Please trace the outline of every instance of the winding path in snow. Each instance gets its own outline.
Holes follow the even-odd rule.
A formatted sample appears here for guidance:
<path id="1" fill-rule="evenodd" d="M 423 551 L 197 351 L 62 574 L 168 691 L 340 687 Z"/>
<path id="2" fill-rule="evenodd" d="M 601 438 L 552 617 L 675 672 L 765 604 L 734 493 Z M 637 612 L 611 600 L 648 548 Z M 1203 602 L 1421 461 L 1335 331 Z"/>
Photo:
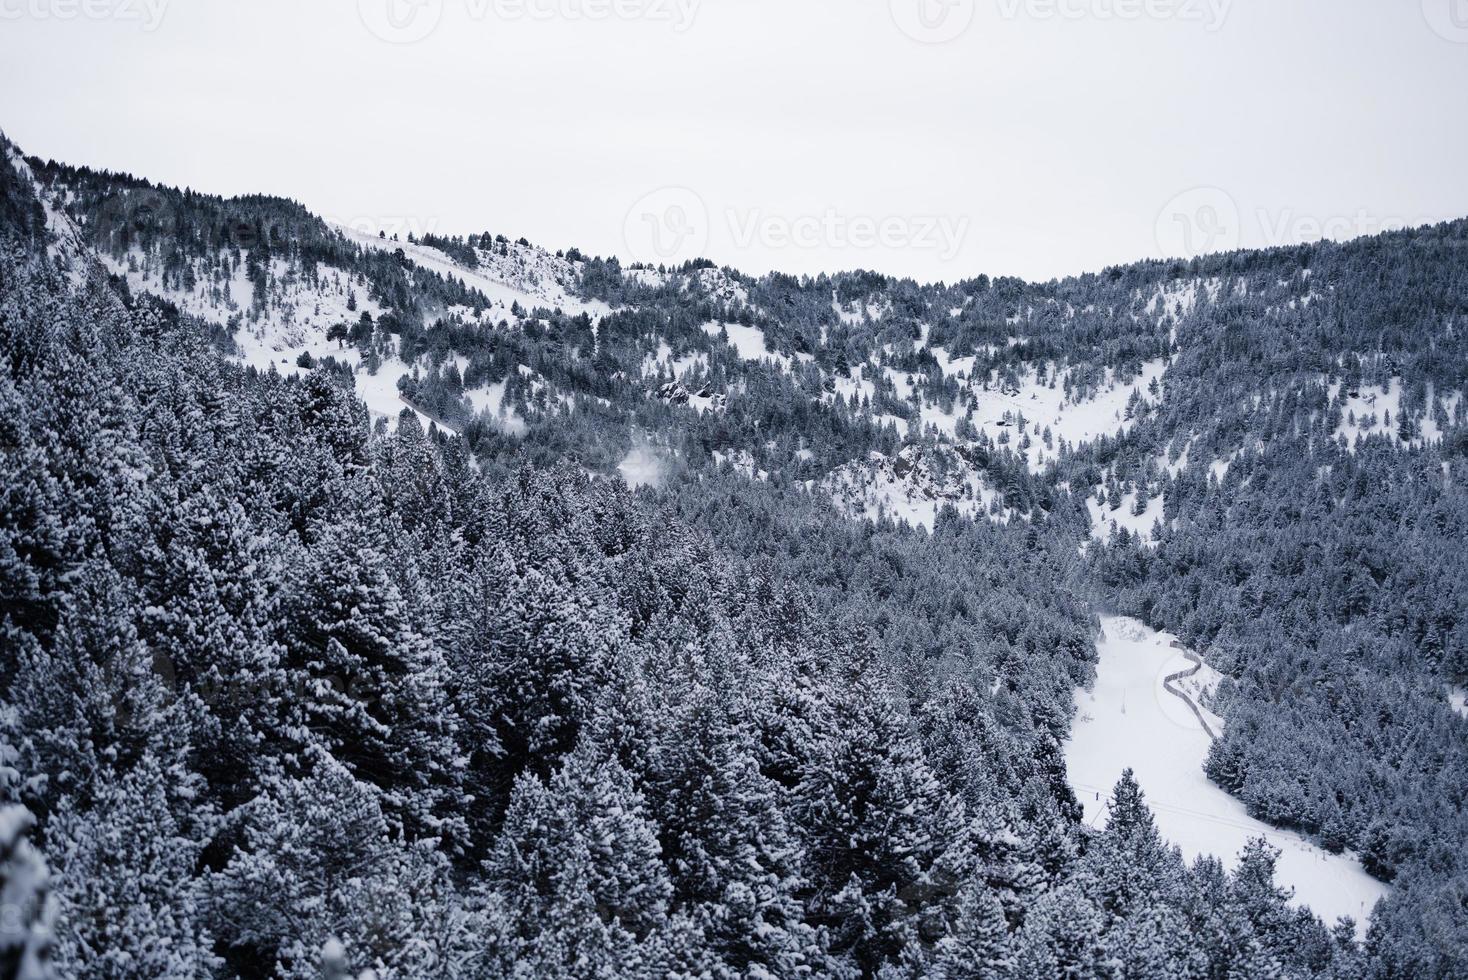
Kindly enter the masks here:
<path id="1" fill-rule="evenodd" d="M 1184 701 L 1210 738 L 1216 741 L 1219 736 L 1213 729 L 1202 711 L 1189 695 L 1174 685 L 1177 682 L 1195 676 L 1201 672 L 1204 665 L 1202 659 L 1195 653 L 1175 642 L 1171 645 L 1180 651 L 1193 665 L 1190 669 L 1171 674 L 1164 678 L 1163 685 L 1167 692 Z"/>

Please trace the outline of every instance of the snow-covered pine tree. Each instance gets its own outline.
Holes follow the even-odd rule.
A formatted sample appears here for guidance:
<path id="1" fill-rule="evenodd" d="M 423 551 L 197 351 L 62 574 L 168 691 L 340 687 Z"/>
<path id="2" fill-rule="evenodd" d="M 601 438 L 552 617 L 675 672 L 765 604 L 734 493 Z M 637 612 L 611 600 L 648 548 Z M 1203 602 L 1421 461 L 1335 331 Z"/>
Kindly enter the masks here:
<path id="1" fill-rule="evenodd" d="M 187 980 L 211 975 L 221 964 L 215 955 L 208 923 L 205 882 L 196 873 L 198 860 L 211 835 L 213 820 L 191 804 L 200 789 L 198 777 L 180 767 L 165 770 L 159 763 L 166 756 L 145 754 L 121 776 L 105 773 L 89 790 L 86 803 L 66 798 L 59 803 L 47 827 L 49 855 L 59 871 L 56 963 L 63 976 L 100 980 L 117 977 Z"/>
<path id="2" fill-rule="evenodd" d="M 974 868 L 962 805 L 941 787 L 924 760 L 920 745 L 898 706 L 866 642 L 859 642 L 831 703 L 831 709 L 797 793 L 798 823 L 810 861 L 813 918 L 830 930 L 833 949 L 850 957 L 863 971 L 872 972 L 905 956 L 922 958 L 922 951 L 947 934 L 961 885 Z"/>
<path id="3" fill-rule="evenodd" d="M 443 652 L 416 630 L 391 575 L 385 513 L 371 480 L 345 479 L 335 488 L 337 508 L 332 520 L 315 524 L 304 560 L 291 570 L 285 665 L 301 725 L 356 776 L 382 790 L 382 805 L 391 822 L 412 837 L 442 837 L 461 843 L 467 836 L 462 795 L 463 761 L 455 741 L 458 722 L 449 694 Z"/>
<path id="4" fill-rule="evenodd" d="M 934 976 L 946 980 L 1014 980 L 1018 975 L 1012 949 L 1008 923 L 1002 906 L 992 890 L 981 884 L 966 885 L 959 902 L 952 930 L 939 944 L 932 962 Z"/>

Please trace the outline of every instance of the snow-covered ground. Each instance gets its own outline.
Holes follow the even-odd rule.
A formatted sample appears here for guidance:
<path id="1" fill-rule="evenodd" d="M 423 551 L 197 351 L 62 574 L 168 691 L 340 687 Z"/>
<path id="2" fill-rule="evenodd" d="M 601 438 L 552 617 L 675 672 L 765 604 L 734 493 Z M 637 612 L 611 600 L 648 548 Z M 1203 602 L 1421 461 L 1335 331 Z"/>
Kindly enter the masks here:
<path id="1" fill-rule="evenodd" d="M 1347 392 L 1344 400 L 1342 421 L 1334 434 L 1337 439 L 1344 439 L 1350 451 L 1354 452 L 1357 440 L 1372 435 L 1396 436 L 1395 422 L 1399 415 L 1402 383 L 1400 378 L 1392 378 L 1390 390 L 1374 385 L 1363 385 L 1357 390 Z M 1337 381 L 1330 390 L 1332 399 L 1339 397 L 1341 384 Z"/>
<path id="2" fill-rule="evenodd" d="M 1173 636 L 1151 630 L 1137 620 L 1103 616 L 1098 675 L 1094 690 L 1076 692 L 1077 717 L 1065 753 L 1070 782 L 1084 806 L 1087 823 L 1104 825 L 1106 799 L 1125 768 L 1133 769 L 1164 837 L 1179 847 L 1188 860 L 1205 853 L 1214 854 L 1231 867 L 1248 839 L 1262 836 L 1282 852 L 1278 865 L 1278 882 L 1295 890 L 1295 904 L 1308 906 L 1329 924 L 1344 914 L 1355 918 L 1360 935 L 1375 904 L 1390 888 L 1368 875 L 1352 855 L 1332 855 L 1296 834 L 1273 828 L 1248 816 L 1243 804 L 1210 782 L 1202 768 L 1211 740 L 1184 702 L 1163 688 L 1163 678 L 1191 666 Z"/>
<path id="3" fill-rule="evenodd" d="M 1464 718 L 1468 718 L 1468 688 L 1452 686 L 1448 690 L 1450 705 L 1455 712 Z"/>
<path id="4" fill-rule="evenodd" d="M 764 361 L 771 361 L 783 370 L 790 371 L 793 358 L 783 353 L 771 351 L 767 348 L 764 332 L 760 328 L 734 323 L 724 323 L 712 322 L 703 325 L 702 329 L 712 337 L 718 337 L 722 332 L 743 360 L 759 362 Z M 796 355 L 796 359 L 807 362 L 813 359 L 810 355 Z"/>
<path id="5" fill-rule="evenodd" d="M 976 363 L 973 357 L 953 359 L 937 347 L 931 349 L 945 376 L 966 379 L 966 395 L 973 403 L 963 408 L 974 428 L 996 438 L 1007 430 L 1015 440 L 1028 434 L 1033 442 L 1027 453 L 1031 470 L 1037 473 L 1058 456 L 1061 441 L 1076 445 L 1127 430 L 1133 424 L 1126 417 L 1127 404 L 1135 392 L 1148 399 L 1149 386 L 1164 376 L 1170 361 L 1161 358 L 1143 363 L 1140 376 L 1123 383 L 1108 370 L 1105 382 L 1076 401 L 1067 396 L 1061 379 L 1050 364 L 1044 382 L 1032 367 L 1021 376 L 1018 386 L 1005 389 L 994 374 L 982 385 L 969 377 Z M 923 421 L 951 436 L 959 417 L 926 404 L 923 408 Z M 1042 438 L 1045 429 L 1050 431 L 1051 445 L 1047 447 Z M 1022 416 L 1025 430 L 1021 431 L 1017 425 Z"/>
<path id="6" fill-rule="evenodd" d="M 932 531 L 940 508 L 951 505 L 963 515 L 986 515 L 1001 522 L 1013 519 L 1012 511 L 996 515 L 990 512 L 999 494 L 986 483 L 982 473 L 971 465 L 958 451 L 948 447 L 925 448 L 920 446 L 909 446 L 892 458 L 873 451 L 866 460 L 853 462 L 835 470 L 819 483 L 819 488 L 829 494 L 838 508 L 853 517 L 877 520 L 884 516 Z"/>
<path id="7" fill-rule="evenodd" d="M 1151 498 L 1141 514 L 1134 513 L 1138 494 L 1134 491 L 1123 495 L 1121 508 L 1113 510 L 1097 501 L 1093 495 L 1086 500 L 1092 521 L 1091 535 L 1095 540 L 1104 541 L 1108 540 L 1113 530 L 1124 528 L 1148 545 L 1154 544 L 1151 534 L 1155 524 L 1164 517 L 1165 498 L 1159 494 Z"/>
<path id="8" fill-rule="evenodd" d="M 726 466 L 746 479 L 765 481 L 769 480 L 769 473 L 757 467 L 753 454 L 746 450 L 738 450 L 720 451 L 716 450 L 711 452 L 711 456 L 716 465 L 722 467 Z"/>
<path id="9" fill-rule="evenodd" d="M 338 223 L 331 224 L 347 238 L 360 247 L 392 252 L 401 249 L 407 258 L 420 267 L 461 280 L 470 288 L 482 292 L 494 306 L 493 319 L 500 319 L 516 302 L 527 312 L 539 307 L 558 308 L 571 315 L 587 313 L 595 322 L 611 310 L 602 301 L 578 299 L 570 292 L 576 273 L 572 263 L 531 246 L 507 245 L 509 255 L 503 256 L 481 249 L 476 251 L 481 265 L 475 270 L 459 264 L 441 250 L 420 244 L 382 238 L 361 228 Z"/>

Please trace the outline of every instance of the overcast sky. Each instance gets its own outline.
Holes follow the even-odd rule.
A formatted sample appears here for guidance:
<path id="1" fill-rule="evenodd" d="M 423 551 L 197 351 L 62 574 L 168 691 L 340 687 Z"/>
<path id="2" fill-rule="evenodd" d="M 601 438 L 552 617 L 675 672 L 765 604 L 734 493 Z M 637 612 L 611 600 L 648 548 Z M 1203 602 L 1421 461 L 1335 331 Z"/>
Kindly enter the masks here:
<path id="1" fill-rule="evenodd" d="M 1468 214 L 1468 0 L 239 0 L 0 0 L 0 127 L 28 153 L 117 170 L 224 195 L 261 191 L 295 198 L 318 213 L 361 226 L 443 234 L 489 231 L 631 260 L 679 260 L 697 252 L 751 272 L 869 268 L 930 281 L 1009 273 L 1039 280 L 1144 257 L 1352 235 Z"/>

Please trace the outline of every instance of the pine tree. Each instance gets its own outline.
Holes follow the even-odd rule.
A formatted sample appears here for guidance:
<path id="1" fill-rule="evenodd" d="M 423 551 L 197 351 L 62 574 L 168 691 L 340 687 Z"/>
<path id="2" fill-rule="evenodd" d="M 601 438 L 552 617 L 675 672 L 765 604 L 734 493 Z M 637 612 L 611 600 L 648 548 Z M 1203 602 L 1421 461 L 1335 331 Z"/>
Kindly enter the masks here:
<path id="1" fill-rule="evenodd" d="M 594 797 L 610 786 L 594 787 L 568 775 L 558 777 L 558 787 L 547 787 L 534 775 L 523 774 L 517 782 L 500 837 L 485 866 L 485 885 L 501 903 L 507 960 L 540 976 L 620 976 L 633 970 L 639 958 L 638 937 L 625 926 L 645 931 L 660 923 L 660 901 L 669 886 L 656 863 L 656 844 L 650 828 L 634 814 L 620 814 L 612 801 Z M 652 885 L 644 903 L 632 890 L 639 882 Z M 611 854 L 618 843 L 631 844 L 632 853 Z"/>
<path id="2" fill-rule="evenodd" d="M 1170 905 L 1159 905 L 1137 911 L 1126 920 L 1116 925 L 1104 939 L 1109 961 L 1119 965 L 1121 975 L 1154 978 L 1158 980 L 1190 980 L 1207 976 L 1208 959 L 1197 946 L 1182 914 Z"/>
<path id="3" fill-rule="evenodd" d="M 479 634 L 469 638 L 475 656 L 487 660 L 482 692 L 484 716 L 495 727 L 479 736 L 480 744 L 500 746 L 498 786 L 486 780 L 493 795 L 486 802 L 491 806 L 503 806 L 505 782 L 529 770 L 545 779 L 560 759 L 574 747 L 579 730 L 588 719 L 612 649 L 618 638 L 616 629 L 582 587 L 567 583 L 561 576 L 531 568 L 519 572 L 504 551 L 497 549 L 480 566 L 485 579 L 478 587 L 481 594 L 494 597 L 477 625 Z"/>
<path id="4" fill-rule="evenodd" d="M 196 756 L 195 767 L 206 777 L 217 800 L 231 807 L 253 795 L 253 778 L 268 768 L 265 760 L 293 746 L 282 701 L 287 695 L 281 648 L 272 635 L 280 587 L 280 548 L 268 537 L 256 532 L 242 506 L 211 488 L 180 501 L 155 499 L 142 525 L 128 529 L 127 567 L 139 585 L 142 637 L 152 650 L 155 667 L 174 688 L 202 702 L 190 736 Z"/>
<path id="5" fill-rule="evenodd" d="M 663 855 L 672 873 L 675 906 L 685 910 L 728 969 L 740 973 L 787 975 L 805 970 L 821 971 L 824 958 L 817 935 L 804 923 L 798 896 L 805 887 L 800 864 L 801 850 L 780 808 L 778 787 L 759 772 L 753 743 L 729 715 L 728 694 L 705 691 L 686 706 L 660 741 L 650 796 L 662 830 Z"/>
<path id="6" fill-rule="evenodd" d="M 432 848 L 408 846 L 393 838 L 379 802 L 383 794 L 318 748 L 308 759 L 309 771 L 299 778 L 285 776 L 268 779 L 264 793 L 235 816 L 240 822 L 238 845 L 223 870 L 212 876 L 209 884 L 214 927 L 236 972 L 270 973 L 301 980 L 316 979 L 320 950 L 328 940 L 339 940 L 357 970 L 380 962 L 393 968 L 387 975 L 452 975 L 445 965 L 465 960 L 477 943 L 467 931 L 448 877 L 448 862 Z"/>
<path id="7" fill-rule="evenodd" d="M 550 920 L 540 901 L 551 896 L 563 904 L 583 905 L 610 927 L 614 925 L 639 940 L 663 924 L 672 890 L 661 861 L 657 830 L 646 814 L 643 799 L 616 760 L 603 757 L 598 749 L 585 744 L 570 756 L 545 788 L 534 777 L 523 776 L 517 785 L 512 811 L 489 863 L 491 878 L 502 895 L 512 896 L 529 924 Z M 563 895 L 565 869 L 575 869 L 575 886 L 585 894 Z"/>
<path id="8" fill-rule="evenodd" d="M 0 623 L 8 619 L 13 628 L 28 630 L 46 640 L 59 617 L 61 582 L 78 551 L 80 527 L 62 521 L 61 487 L 46 465 L 44 451 L 32 439 L 29 407 L 7 373 L 0 371 L 0 446 L 3 450 L 3 463 L 0 467 Z M 4 695 L 11 674 L 8 670 L 0 681 L 0 698 Z"/>
<path id="9" fill-rule="evenodd" d="M 210 835 L 211 815 L 194 807 L 198 779 L 185 771 L 165 771 L 150 754 L 121 777 L 105 776 L 92 792 L 89 807 L 63 799 L 48 824 L 48 845 L 59 872 L 58 909 L 56 964 L 67 976 L 189 978 L 208 974 L 218 966 L 206 921 L 204 883 L 196 874 L 196 864 Z"/>
<path id="10" fill-rule="evenodd" d="M 1108 972 L 1102 940 L 1103 922 L 1100 910 L 1074 886 L 1066 885 L 1041 897 L 1029 910 L 1024 924 L 1015 937 L 1016 958 L 1020 977 L 1054 977 L 1069 980 L 1100 980 Z"/>
<path id="11" fill-rule="evenodd" d="M 1255 938 L 1249 937 L 1242 953 L 1229 968 L 1226 980 L 1285 980 L 1288 976 L 1276 957 Z"/>
<path id="12" fill-rule="evenodd" d="M 1127 919 L 1137 908 L 1150 904 L 1171 893 L 1182 872 L 1181 858 L 1163 842 L 1141 789 L 1129 768 L 1121 776 L 1108 803 L 1109 817 L 1105 831 L 1096 839 L 1082 862 L 1080 880 L 1085 891 L 1108 916 L 1108 925 L 1119 919 Z"/>
<path id="13" fill-rule="evenodd" d="M 0 741 L 15 747 L 23 795 L 44 817 L 65 796 L 74 807 L 87 808 L 103 786 L 148 760 L 172 772 L 184 771 L 190 747 L 187 734 L 198 711 L 197 701 L 167 688 L 149 650 L 141 643 L 132 622 L 131 599 L 126 585 L 107 563 L 91 561 L 78 572 L 49 651 L 27 634 L 18 634 L 17 670 L 7 706 L 0 706 Z"/>
<path id="14" fill-rule="evenodd" d="M 285 663 L 291 688 L 301 693 L 295 706 L 303 726 L 358 777 L 380 788 L 390 818 L 411 836 L 443 836 L 463 842 L 462 758 L 454 741 L 458 723 L 446 686 L 443 653 L 415 629 L 390 575 L 385 516 L 369 484 L 351 481 L 340 487 L 342 510 L 337 520 L 313 528 L 313 544 L 291 583 Z"/>
<path id="15" fill-rule="evenodd" d="M 962 894 L 951 934 L 941 940 L 933 963 L 934 975 L 945 980 L 1009 980 L 1018 976 L 1012 951 L 1008 926 L 1002 907 L 994 893 L 983 885 L 968 885 Z"/>
<path id="16" fill-rule="evenodd" d="M 866 656 L 858 655 L 845 683 L 833 700 L 829 720 L 798 790 L 799 821 L 811 859 L 810 872 L 817 895 L 834 896 L 813 902 L 812 915 L 830 930 L 834 950 L 848 954 L 861 969 L 872 974 L 884 963 L 896 962 L 906 948 L 937 941 L 946 933 L 961 882 L 972 867 L 962 806 L 937 784 L 905 719 L 900 716 L 880 673 Z"/>

